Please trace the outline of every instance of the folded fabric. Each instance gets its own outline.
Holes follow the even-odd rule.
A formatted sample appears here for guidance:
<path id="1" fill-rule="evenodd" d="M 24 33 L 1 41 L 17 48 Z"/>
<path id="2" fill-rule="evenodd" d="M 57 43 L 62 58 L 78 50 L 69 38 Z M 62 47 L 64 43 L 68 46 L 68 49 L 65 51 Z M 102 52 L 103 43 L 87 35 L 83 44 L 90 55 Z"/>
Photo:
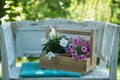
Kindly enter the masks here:
<path id="1" fill-rule="evenodd" d="M 25 77 L 23 78 L 32 77 L 79 77 L 82 75 L 80 73 L 76 72 L 67 71 L 59 70 L 55 70 L 51 69 L 41 68 L 39 67 L 39 63 L 37 62 L 26 62 L 28 63 L 23 63 L 22 66 L 20 73 L 20 77 Z"/>

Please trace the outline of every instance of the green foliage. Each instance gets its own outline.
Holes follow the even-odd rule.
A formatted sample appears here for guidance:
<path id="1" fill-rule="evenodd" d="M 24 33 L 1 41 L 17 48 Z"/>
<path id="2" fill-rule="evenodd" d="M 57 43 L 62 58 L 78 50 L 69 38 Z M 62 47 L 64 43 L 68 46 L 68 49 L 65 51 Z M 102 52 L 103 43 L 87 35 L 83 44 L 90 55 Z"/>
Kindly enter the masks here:
<path id="1" fill-rule="evenodd" d="M 47 42 L 44 44 L 42 45 L 44 46 L 42 51 L 46 53 L 50 52 L 50 51 L 54 53 L 64 53 L 65 51 L 63 47 L 61 46 L 60 45 L 60 41 L 62 38 L 63 37 L 59 36 L 59 33 L 57 33 L 51 38 L 53 39 L 49 39 L 48 42 Z"/>
<path id="2" fill-rule="evenodd" d="M 50 18 L 67 18 L 76 20 L 80 21 L 89 20 L 95 20 L 100 21 L 111 22 L 115 23 L 120 24 L 120 1 L 118 0 L 85 0 L 39 0 L 6 0 L 7 1 L 2 0 L 1 3 L 1 5 L 4 5 L 1 9 L 2 12 L 0 12 L 0 17 L 3 17 L 1 21 L 3 22 L 6 21 L 12 21 L 26 20 L 32 20 L 37 21 Z"/>
<path id="3" fill-rule="evenodd" d="M 80 3 L 76 2 L 79 0 L 71 0 L 71 3 L 69 8 L 68 9 L 69 13 L 70 11 L 70 15 L 67 17 L 74 19 L 74 18 L 78 20 L 78 21 L 91 20 L 103 21 L 107 21 L 107 23 L 110 19 L 111 11 L 110 6 L 111 0 L 106 0 L 108 1 L 104 0 L 98 0 L 100 1 L 96 0 L 85 0 L 82 2 L 78 2 Z"/>
<path id="4" fill-rule="evenodd" d="M 49 18 L 57 18 L 66 17 L 67 13 L 66 8 L 68 8 L 71 0 L 39 0 L 41 1 L 37 0 L 13 0 L 15 1 L 11 0 L 12 1 L 7 0 L 5 1 L 6 3 L 5 5 L 9 6 L 5 8 L 7 9 L 6 10 L 5 14 L 6 12 L 5 16 L 8 15 L 8 18 L 5 18 L 5 21 L 12 21 L 27 20 L 25 19 L 29 20 L 32 20 L 37 21 Z"/>

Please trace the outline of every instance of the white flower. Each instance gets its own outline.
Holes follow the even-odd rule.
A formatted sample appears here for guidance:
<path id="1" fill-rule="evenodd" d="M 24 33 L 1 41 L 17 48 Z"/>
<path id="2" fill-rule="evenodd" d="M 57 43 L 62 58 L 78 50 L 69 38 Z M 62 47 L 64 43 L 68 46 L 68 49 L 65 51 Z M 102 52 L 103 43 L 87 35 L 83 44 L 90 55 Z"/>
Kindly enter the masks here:
<path id="1" fill-rule="evenodd" d="M 52 38 L 56 33 L 54 28 L 51 28 L 51 32 L 49 34 L 51 40 Z"/>
<path id="2" fill-rule="evenodd" d="M 65 39 L 63 37 L 60 41 L 60 45 L 63 47 L 66 47 L 68 43 L 69 42 Z"/>
<path id="3" fill-rule="evenodd" d="M 47 52 L 49 53 L 44 56 L 48 57 L 48 60 L 51 60 L 53 58 L 51 57 L 56 57 L 54 53 L 50 52 Z"/>

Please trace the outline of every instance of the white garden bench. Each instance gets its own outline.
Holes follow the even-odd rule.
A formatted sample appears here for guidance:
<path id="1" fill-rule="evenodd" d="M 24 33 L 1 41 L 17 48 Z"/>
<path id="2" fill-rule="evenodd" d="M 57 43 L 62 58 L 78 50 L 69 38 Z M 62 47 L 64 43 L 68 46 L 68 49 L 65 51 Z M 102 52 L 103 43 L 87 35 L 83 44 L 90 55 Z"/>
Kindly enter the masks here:
<path id="1" fill-rule="evenodd" d="M 119 35 L 120 30 L 118 26 L 118 25 L 113 24 L 111 23 L 99 22 L 95 21 L 91 21 L 77 22 L 72 20 L 62 19 L 51 19 L 49 20 L 45 20 L 37 22 L 31 21 L 10 22 L 0 26 L 0 31 L 1 51 L 2 69 L 2 80 L 7 80 L 11 79 L 16 80 L 85 80 L 85 79 L 89 80 L 94 79 L 92 80 L 101 79 L 105 79 L 116 80 L 117 69 L 118 53 Z M 75 77 L 77 78 L 71 77 L 49 77 L 31 78 L 21 78 L 19 75 L 21 68 L 16 66 L 16 57 L 25 57 L 23 56 L 30 57 L 39 57 L 40 54 L 42 50 L 41 41 L 41 39 L 45 37 L 45 35 L 46 29 L 48 25 L 50 25 L 66 29 L 86 30 L 88 30 L 95 29 L 96 31 L 95 40 L 96 38 L 95 51 L 96 55 L 97 53 L 98 58 L 100 58 L 100 62 L 98 66 L 93 70 L 87 74 L 82 76 L 83 77 Z M 106 65 L 108 65 L 110 69 L 109 70 L 108 72 L 106 69 Z"/>

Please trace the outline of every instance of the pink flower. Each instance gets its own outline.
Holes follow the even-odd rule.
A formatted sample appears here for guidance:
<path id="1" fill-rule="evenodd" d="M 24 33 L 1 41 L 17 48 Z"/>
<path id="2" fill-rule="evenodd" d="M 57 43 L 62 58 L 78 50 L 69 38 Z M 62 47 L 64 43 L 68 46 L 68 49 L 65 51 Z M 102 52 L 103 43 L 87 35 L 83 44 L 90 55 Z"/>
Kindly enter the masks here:
<path id="1" fill-rule="evenodd" d="M 90 41 L 85 41 L 85 45 L 87 46 L 90 46 Z"/>
<path id="2" fill-rule="evenodd" d="M 87 51 L 87 47 L 86 46 L 82 46 L 82 52 L 86 52 Z"/>
<path id="3" fill-rule="evenodd" d="M 84 55 L 79 55 L 78 58 L 79 61 L 85 60 L 86 58 L 86 56 Z"/>
<path id="4" fill-rule="evenodd" d="M 72 59 L 76 59 L 77 57 L 77 53 L 73 53 L 75 54 L 72 54 Z"/>
<path id="5" fill-rule="evenodd" d="M 67 49 L 67 52 L 71 52 L 71 48 L 69 46 Z"/>
<path id="6" fill-rule="evenodd" d="M 79 40 L 78 43 L 81 44 L 82 44 L 82 40 Z"/>
<path id="7" fill-rule="evenodd" d="M 81 55 L 84 61 L 86 58 L 86 56 L 85 55 Z"/>
<path id="8" fill-rule="evenodd" d="M 69 48 L 73 49 L 74 48 L 74 44 L 70 44 L 69 47 Z"/>
<path id="9" fill-rule="evenodd" d="M 83 59 L 83 58 L 80 54 L 78 57 L 78 61 L 84 60 Z"/>
<path id="10" fill-rule="evenodd" d="M 88 41 L 84 39 L 82 39 L 82 37 L 81 36 L 77 36 L 76 38 L 71 38 L 71 40 L 69 42 L 71 43 L 69 45 L 67 49 L 67 52 L 70 52 L 72 54 L 72 59 L 76 59 L 77 58 L 80 62 L 81 60 L 85 60 L 86 58 L 89 57 L 89 54 L 91 52 L 91 48 L 90 48 L 90 41 L 88 40 Z M 82 53 L 81 52 L 82 52 Z M 81 54 L 81 55 L 80 55 Z"/>
<path id="11" fill-rule="evenodd" d="M 79 34 L 77 38 L 78 40 L 82 40 L 81 36 Z"/>
<path id="12" fill-rule="evenodd" d="M 75 50 L 70 51 L 73 53 L 71 54 L 77 54 L 77 51 Z"/>
<path id="13" fill-rule="evenodd" d="M 74 42 L 73 42 L 76 46 L 80 44 L 79 43 L 77 39 L 74 39 Z"/>
<path id="14" fill-rule="evenodd" d="M 91 52 L 91 48 L 89 47 L 87 47 L 87 53 Z"/>

